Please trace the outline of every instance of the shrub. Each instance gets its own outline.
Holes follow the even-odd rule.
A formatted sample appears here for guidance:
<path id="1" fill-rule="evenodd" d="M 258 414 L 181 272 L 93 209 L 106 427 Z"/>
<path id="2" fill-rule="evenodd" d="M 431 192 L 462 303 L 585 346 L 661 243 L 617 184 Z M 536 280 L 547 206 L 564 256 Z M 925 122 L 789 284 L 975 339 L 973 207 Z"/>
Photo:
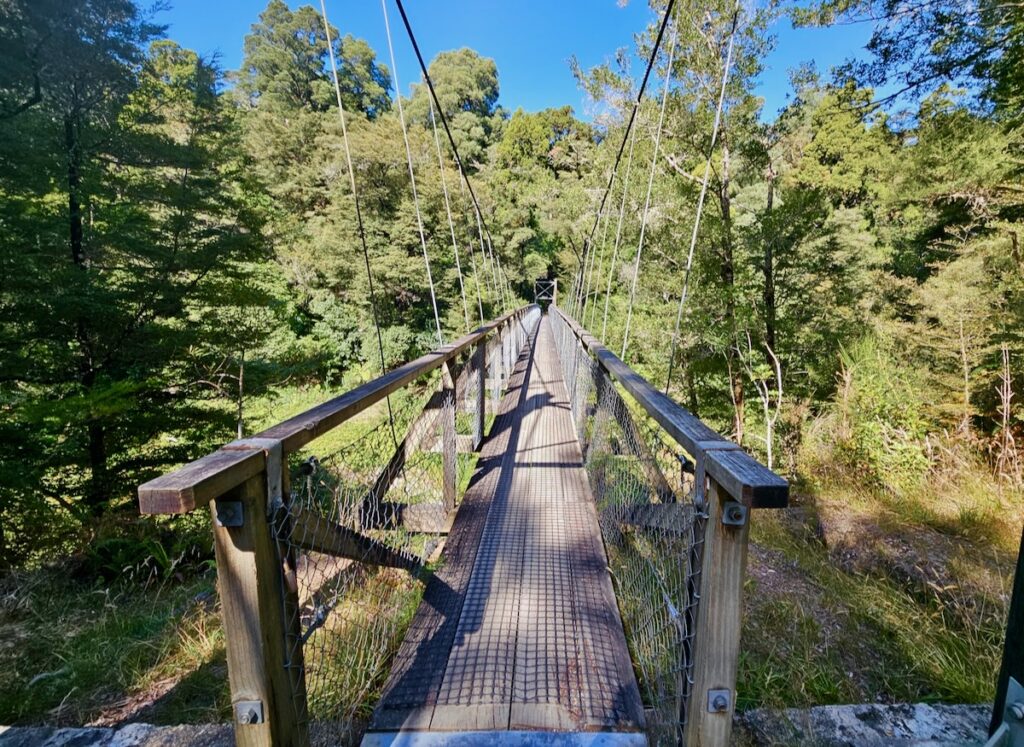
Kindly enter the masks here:
<path id="1" fill-rule="evenodd" d="M 842 351 L 839 384 L 833 411 L 827 415 L 816 437 L 830 440 L 830 457 L 855 470 L 871 483 L 900 493 L 920 485 L 930 466 L 924 445 L 929 425 L 924 415 L 923 381 L 918 375 L 901 364 L 888 342 L 871 334 Z"/>

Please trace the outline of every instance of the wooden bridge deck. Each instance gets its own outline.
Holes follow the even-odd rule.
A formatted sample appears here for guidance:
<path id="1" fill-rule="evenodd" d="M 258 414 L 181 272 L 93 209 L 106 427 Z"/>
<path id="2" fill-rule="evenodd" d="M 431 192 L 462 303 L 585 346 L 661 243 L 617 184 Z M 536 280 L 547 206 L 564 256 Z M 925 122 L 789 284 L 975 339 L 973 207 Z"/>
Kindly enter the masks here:
<path id="1" fill-rule="evenodd" d="M 442 566 L 430 581 L 398 655 L 366 740 L 370 743 L 396 731 L 491 732 L 490 742 L 500 740 L 500 732 L 628 732 L 628 741 L 642 743 L 643 710 L 615 600 L 594 503 L 584 469 L 550 327 L 546 316 L 520 356 L 490 434 L 483 444 L 477 470 L 462 501 L 444 551 Z"/>

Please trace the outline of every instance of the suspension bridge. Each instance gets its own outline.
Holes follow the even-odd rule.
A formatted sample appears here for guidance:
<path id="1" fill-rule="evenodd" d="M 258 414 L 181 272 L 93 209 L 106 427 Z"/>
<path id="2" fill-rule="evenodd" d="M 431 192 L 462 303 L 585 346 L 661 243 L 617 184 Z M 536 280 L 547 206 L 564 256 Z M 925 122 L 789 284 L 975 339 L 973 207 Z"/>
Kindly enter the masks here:
<path id="1" fill-rule="evenodd" d="M 430 119 L 465 323 L 470 328 L 470 301 L 445 172 L 448 157 L 472 205 L 476 236 L 460 243 L 474 278 L 479 325 L 455 341 L 445 343 L 416 186 L 417 175 L 400 96 L 396 98 L 438 344 L 429 354 L 386 372 L 379 325 L 380 377 L 252 437 L 239 440 L 138 488 L 143 514 L 179 514 L 207 508 L 211 511 L 236 742 L 240 745 L 304 745 L 313 742 L 382 745 L 557 744 L 561 745 L 728 744 L 735 706 L 746 548 L 752 510 L 783 507 L 789 498 L 786 482 L 624 364 L 669 81 L 665 79 L 620 357 L 604 346 L 612 272 L 608 271 L 600 339 L 580 323 L 588 317 L 596 324 L 601 268 L 594 238 L 603 221 L 606 248 L 617 172 L 629 145 L 611 262 L 618 256 L 640 104 L 673 11 L 669 1 L 564 308 L 558 304 L 556 280 L 537 281 L 534 303 L 515 307 L 515 297 L 401 1 L 396 2 L 430 95 Z M 341 92 L 330 48 L 344 151 L 374 317 L 377 326 L 373 268 L 363 226 Z M 679 304 L 682 313 L 700 218 L 699 205 Z M 385 0 L 383 7 L 395 89 L 400 90 Z M 485 323 L 483 295 L 505 314 Z M 722 97 L 731 57 L 731 36 L 724 62 Z M 452 152 L 444 156 L 438 122 Z M 326 6 L 321 2 L 324 27 L 330 37 Z"/>
<path id="2" fill-rule="evenodd" d="M 644 381 L 558 307 L 526 306 L 328 403 L 141 486 L 140 501 L 146 513 L 180 513 L 209 505 L 212 513 L 238 744 L 305 744 L 311 722 L 336 720 L 338 730 L 366 729 L 365 745 L 522 743 L 556 735 L 569 744 L 727 744 L 734 709 L 744 565 L 751 509 L 785 506 L 787 483 Z M 406 433 L 396 443 L 386 419 L 325 459 L 296 458 L 306 446 L 399 392 L 412 403 L 395 407 L 395 424 Z"/>

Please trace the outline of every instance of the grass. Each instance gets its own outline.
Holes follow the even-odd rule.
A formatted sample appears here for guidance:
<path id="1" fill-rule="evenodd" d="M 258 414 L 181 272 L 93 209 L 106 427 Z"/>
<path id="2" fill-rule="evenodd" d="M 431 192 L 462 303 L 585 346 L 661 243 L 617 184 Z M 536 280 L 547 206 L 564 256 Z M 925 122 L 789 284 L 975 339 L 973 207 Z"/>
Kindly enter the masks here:
<path id="1" fill-rule="evenodd" d="M 805 481 L 795 486 L 793 509 L 754 512 L 738 688 L 739 708 L 808 706 L 829 703 L 922 701 L 983 702 L 990 700 L 1000 659 L 1009 587 L 1018 540 L 1024 496 L 968 459 L 933 470 L 919 486 L 897 492 L 873 488 L 827 459 L 805 459 Z M 212 570 L 156 583 L 151 578 L 114 584 L 85 580 L 59 567 L 12 574 L 0 580 L 0 723 L 107 724 L 139 719 L 158 724 L 222 721 L 230 718 L 224 647 Z M 363 572 L 324 626 L 308 641 L 310 702 L 313 717 L 342 713 L 355 725 L 367 718 L 385 680 L 390 660 L 418 604 L 423 585 L 393 571 Z M 338 392 L 297 387 L 251 403 L 248 414 L 254 431 L 324 402 Z M 383 401 L 311 444 L 318 454 L 332 454 L 380 425 L 388 415 Z M 644 481 L 635 462 L 618 455 L 605 466 L 622 489 Z M 438 483 L 442 469 L 439 454 L 423 454 L 417 468 L 424 485 Z M 652 587 L 634 601 L 640 605 L 626 622 L 662 607 L 660 591 Z M 395 413 L 414 413 L 425 389 L 392 397 Z M 475 467 L 475 454 L 459 455 L 460 492 Z M 683 567 L 669 562 L 664 576 L 676 587 Z M 458 432 L 471 433 L 472 420 L 460 414 Z M 612 557 L 613 565 L 627 566 L 626 558 Z M 632 548 L 651 556 L 656 548 Z"/>
<path id="2" fill-rule="evenodd" d="M 113 713 L 147 707 L 147 720 L 158 723 L 218 720 L 227 713 L 223 634 L 210 604 L 215 594 L 212 574 L 182 583 L 119 588 L 79 582 L 60 570 L 49 569 L 10 575 L 3 580 L 0 617 L 3 644 L 0 648 L 0 723 L 40 722 L 77 725 L 99 721 Z M 170 684 L 185 683 L 170 698 L 158 697 L 151 703 L 143 693 L 167 693 Z"/>
<path id="3" fill-rule="evenodd" d="M 741 708 L 797 706 L 851 702 L 927 702 L 984 703 L 992 699 L 1001 656 L 1010 582 L 1019 530 L 1021 495 L 1016 495 L 1016 510 L 1007 510 L 1008 492 L 983 472 L 966 471 L 954 478 L 937 474 L 913 493 L 898 495 L 864 487 L 855 479 L 829 470 L 811 485 L 802 486 L 801 507 L 784 512 L 755 512 L 752 525 L 751 577 L 747 589 L 739 688 Z"/>

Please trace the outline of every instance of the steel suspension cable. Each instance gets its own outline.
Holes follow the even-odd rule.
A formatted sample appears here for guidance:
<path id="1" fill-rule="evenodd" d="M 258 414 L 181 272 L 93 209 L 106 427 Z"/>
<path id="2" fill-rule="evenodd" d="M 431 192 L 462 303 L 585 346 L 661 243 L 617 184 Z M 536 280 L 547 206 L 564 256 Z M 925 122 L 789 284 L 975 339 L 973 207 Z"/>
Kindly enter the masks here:
<path id="1" fill-rule="evenodd" d="M 357 229 L 361 245 L 367 278 L 372 318 L 375 330 L 380 361 L 380 368 L 382 377 L 386 372 L 386 366 L 374 284 L 360 202 L 358 195 L 342 97 L 326 8 L 325 0 L 320 0 L 321 9 L 338 108 L 343 138 L 343 144 L 357 224 Z M 393 442 L 397 445 L 394 416 L 389 395 L 386 399 Z"/>
<path id="2" fill-rule="evenodd" d="M 475 208 L 478 219 L 481 223 L 489 244 L 492 243 L 490 231 L 486 224 L 477 196 L 467 173 L 450 128 L 447 117 L 438 99 L 435 88 L 411 25 L 402 0 L 395 0 L 398 9 L 420 67 L 424 79 L 448 139 L 461 175 L 465 181 L 466 186 Z M 675 0 L 669 0 L 671 4 Z M 382 0 L 383 4 L 387 0 Z"/>
<path id="3" fill-rule="evenodd" d="M 402 105 L 402 98 L 387 10 L 387 0 L 381 0 L 387 38 L 396 94 L 396 99 L 407 158 L 408 167 L 420 240 L 425 262 L 426 272 L 429 285 L 439 345 L 444 344 L 439 315 L 422 217 L 420 210 L 413 163 L 412 153 Z"/>
<path id="4" fill-rule="evenodd" d="M 640 268 L 641 255 L 645 237 L 655 174 L 657 170 L 657 164 L 667 102 L 672 76 L 672 67 L 678 36 L 677 29 L 674 28 L 672 41 L 669 54 L 667 71 L 665 76 L 660 113 L 654 139 L 654 143 L 644 208 L 641 218 L 641 227 L 635 261 L 627 312 L 627 316 L 620 358 L 625 359 L 628 342 L 633 307 Z"/>
<path id="5" fill-rule="evenodd" d="M 612 185 L 628 139 L 633 129 L 636 117 L 639 109 L 656 59 L 676 0 L 668 0 L 668 2 L 657 33 L 656 39 L 635 99 L 633 103 L 622 141 L 619 146 L 610 176 L 600 202 L 594 223 L 589 233 L 589 237 L 591 240 L 596 232 L 598 220 L 611 190 Z M 585 254 L 590 241 L 584 240 L 584 254 Z M 585 257 L 581 256 L 580 261 L 581 268 Z"/>
<path id="6" fill-rule="evenodd" d="M 734 41 L 740 12 L 740 4 L 738 0 L 734 11 L 723 69 L 722 82 L 713 124 L 712 134 L 698 201 L 685 268 L 683 286 L 677 311 L 671 345 L 665 388 L 666 395 L 668 394 L 673 374 L 673 366 L 680 334 L 681 318 L 688 295 L 688 288 L 702 214 L 706 196 L 714 150 L 717 140 L 731 66 Z"/>
<path id="7" fill-rule="evenodd" d="M 453 251 L 456 265 L 463 308 L 466 331 L 470 331 L 468 307 L 458 247 L 445 176 L 443 159 L 435 119 L 433 102 L 430 100 L 430 115 L 434 138 L 438 159 L 440 176 L 448 224 L 450 229 Z"/>
<path id="8" fill-rule="evenodd" d="M 621 242 L 625 206 L 627 201 L 632 168 L 636 129 L 634 129 L 631 137 L 622 197 L 620 205 L 615 238 L 611 260 L 608 269 L 601 337 L 602 343 L 606 341 L 607 326 L 612 278 L 618 258 L 618 254 Z"/>

